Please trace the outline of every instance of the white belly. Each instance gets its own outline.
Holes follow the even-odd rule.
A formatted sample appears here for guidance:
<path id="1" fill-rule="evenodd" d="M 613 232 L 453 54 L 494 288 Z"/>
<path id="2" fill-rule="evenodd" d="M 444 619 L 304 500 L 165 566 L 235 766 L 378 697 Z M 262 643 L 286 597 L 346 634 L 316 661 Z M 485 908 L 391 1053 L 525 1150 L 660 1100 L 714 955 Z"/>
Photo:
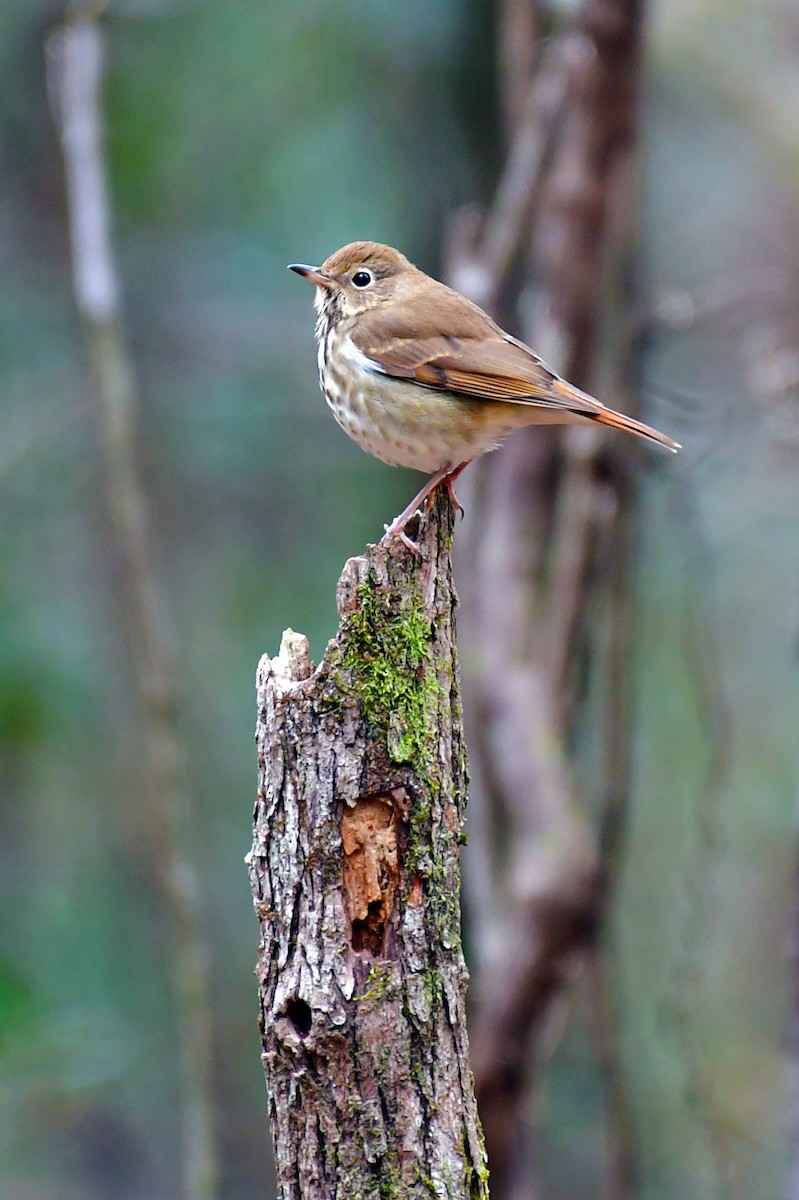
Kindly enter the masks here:
<path id="1" fill-rule="evenodd" d="M 321 387 L 338 424 L 361 448 L 382 461 L 431 474 L 445 467 L 455 467 L 497 446 L 508 432 L 526 422 L 518 406 L 461 398 L 381 373 L 346 336 L 334 347 L 319 343 L 319 370 Z M 500 408 L 507 411 L 507 418 L 496 427 Z M 493 409 L 491 428 L 487 428 L 488 405 Z"/>

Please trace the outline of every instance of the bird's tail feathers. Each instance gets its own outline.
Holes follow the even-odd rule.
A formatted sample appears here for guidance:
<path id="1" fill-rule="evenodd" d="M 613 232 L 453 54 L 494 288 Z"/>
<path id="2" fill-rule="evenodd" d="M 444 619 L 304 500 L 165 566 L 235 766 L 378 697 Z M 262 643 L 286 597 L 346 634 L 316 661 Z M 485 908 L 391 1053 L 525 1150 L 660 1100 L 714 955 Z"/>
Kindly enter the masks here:
<path id="1" fill-rule="evenodd" d="M 592 397 L 562 380 L 557 379 L 552 386 L 562 399 L 567 402 L 571 400 L 574 406 L 572 411 L 604 425 L 631 433 L 662 446 L 675 453 L 682 448 L 680 443 L 646 424 L 607 407 Z"/>

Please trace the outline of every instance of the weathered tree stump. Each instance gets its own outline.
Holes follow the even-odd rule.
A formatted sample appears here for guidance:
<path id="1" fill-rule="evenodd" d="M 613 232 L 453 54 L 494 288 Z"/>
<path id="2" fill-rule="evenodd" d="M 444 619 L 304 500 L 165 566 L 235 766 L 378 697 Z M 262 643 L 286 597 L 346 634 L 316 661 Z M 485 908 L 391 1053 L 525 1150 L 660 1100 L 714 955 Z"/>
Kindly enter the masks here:
<path id="1" fill-rule="evenodd" d="M 465 1020 L 466 971 L 461 947 L 459 850 L 465 815 L 467 776 L 454 624 L 455 597 L 451 573 L 452 509 L 446 494 L 421 518 L 415 534 L 422 554 L 415 557 L 398 540 L 388 549 L 373 546 L 347 563 L 338 586 L 339 632 L 314 671 L 304 636 L 286 631 L 278 657 L 262 659 L 258 674 L 259 785 L 250 872 L 260 930 L 258 968 L 264 1067 L 268 1085 L 281 1200 L 387 1200 L 395 1197 L 488 1198 L 487 1167 L 474 1096 Z"/>

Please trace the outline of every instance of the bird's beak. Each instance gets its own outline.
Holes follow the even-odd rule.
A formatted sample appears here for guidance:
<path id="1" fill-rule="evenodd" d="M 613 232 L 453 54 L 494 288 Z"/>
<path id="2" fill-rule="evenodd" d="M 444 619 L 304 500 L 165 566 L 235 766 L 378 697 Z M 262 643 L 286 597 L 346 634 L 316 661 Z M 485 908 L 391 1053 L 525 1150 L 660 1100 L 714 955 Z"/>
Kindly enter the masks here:
<path id="1" fill-rule="evenodd" d="M 329 290 L 333 285 L 333 281 L 317 267 L 300 264 L 290 264 L 289 269 L 303 276 L 318 286 L 323 287 Z"/>

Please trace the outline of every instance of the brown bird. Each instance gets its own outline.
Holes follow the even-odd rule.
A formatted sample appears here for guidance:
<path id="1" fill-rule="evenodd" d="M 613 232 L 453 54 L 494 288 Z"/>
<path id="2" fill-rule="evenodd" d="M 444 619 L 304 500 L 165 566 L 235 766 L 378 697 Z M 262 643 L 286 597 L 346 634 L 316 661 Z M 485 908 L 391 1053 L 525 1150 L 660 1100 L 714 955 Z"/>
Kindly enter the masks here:
<path id="1" fill-rule="evenodd" d="M 319 268 L 295 263 L 289 268 L 316 284 L 318 363 L 321 388 L 339 425 L 365 450 L 387 464 L 399 465 L 430 474 L 430 479 L 401 514 L 386 529 L 383 544 L 395 535 L 416 550 L 404 531 L 408 520 L 441 482 L 446 483 L 457 505 L 452 484 L 467 463 L 498 446 L 511 431 L 532 424 L 574 424 L 594 422 L 630 432 L 677 452 L 680 444 L 646 425 L 617 412 L 562 379 L 526 345 L 501 329 L 482 309 L 457 292 L 423 273 L 398 251 L 386 245 L 369 241 L 351 243 L 330 256 Z"/>

